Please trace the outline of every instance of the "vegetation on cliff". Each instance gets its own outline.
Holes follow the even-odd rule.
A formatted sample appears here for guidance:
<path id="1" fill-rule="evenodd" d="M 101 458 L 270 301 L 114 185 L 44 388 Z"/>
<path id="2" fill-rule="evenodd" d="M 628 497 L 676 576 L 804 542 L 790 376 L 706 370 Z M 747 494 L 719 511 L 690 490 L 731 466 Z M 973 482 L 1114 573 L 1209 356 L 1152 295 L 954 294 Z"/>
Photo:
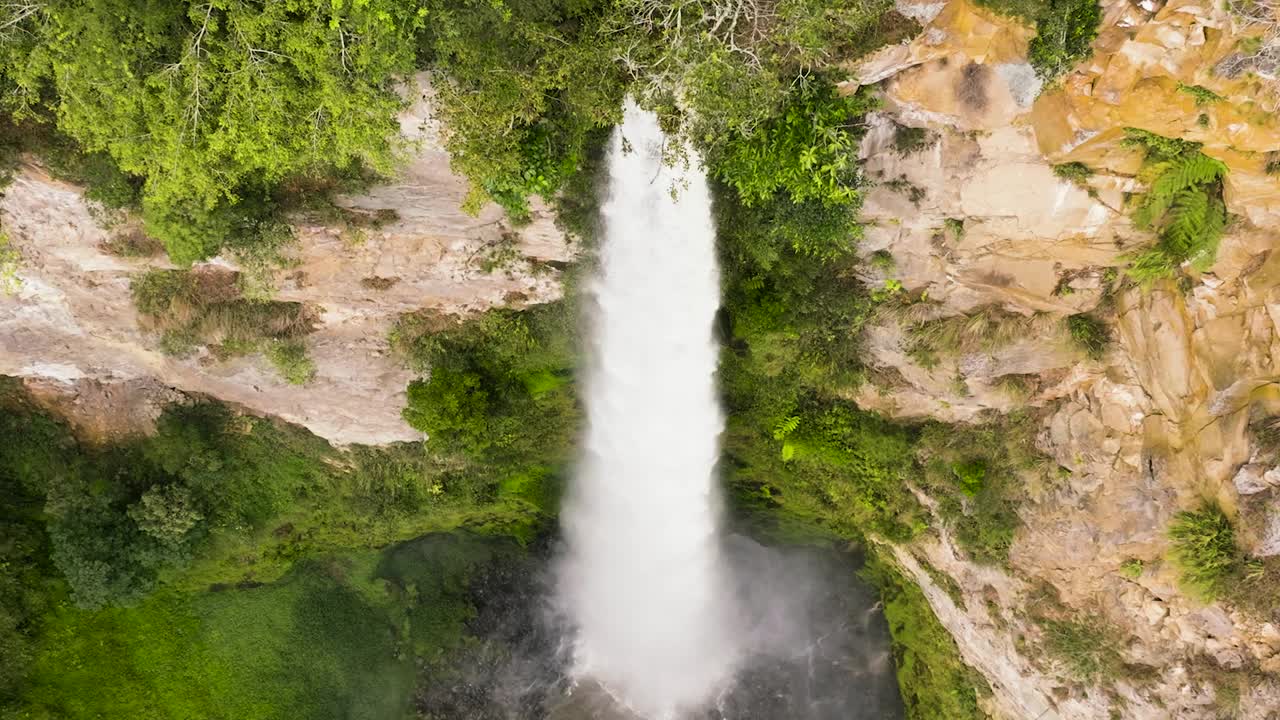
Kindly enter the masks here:
<path id="1" fill-rule="evenodd" d="M 149 231 L 164 241 L 176 262 L 188 262 L 216 252 L 234 234 L 269 212 L 270 189 L 292 175 L 328 172 L 391 171 L 399 151 L 394 113 L 404 104 L 394 90 L 394 78 L 414 69 L 415 37 L 426 11 L 410 4 L 379 0 L 344 3 L 319 0 L 262 3 L 237 0 L 203 3 L 176 0 L 143 4 L 119 0 L 45 2 L 13 28 L 0 56 L 0 76 L 8 105 L 19 117 L 51 122 L 88 152 L 105 152 L 124 173 L 142 180 L 141 202 Z"/>
<path id="2" fill-rule="evenodd" d="M 545 471 L 513 476 L 427 455 L 420 444 L 339 450 L 295 427 L 233 413 L 214 403 L 171 406 L 159 420 L 156 435 L 106 447 L 86 444 L 31 402 L 16 382 L 5 379 L 0 394 L 0 485 L 5 494 L 0 561 L 8 569 L 0 586 L 0 644 L 6 658 L 0 680 L 0 708 L 21 709 L 25 717 L 335 717 L 395 717 L 404 712 L 413 686 L 413 657 L 428 662 L 461 639 L 460 624 L 467 616 L 465 576 L 498 549 L 510 555 L 548 519 L 554 491 L 544 491 Z M 391 562 L 401 540 L 461 527 L 494 539 L 427 557 L 419 568 Z"/>
<path id="3" fill-rule="evenodd" d="M 1041 78 L 1047 82 L 1055 80 L 1091 55 L 1093 41 L 1097 35 L 1102 16 L 1102 8 L 1098 0 L 978 0 L 978 4 L 999 12 L 1019 17 L 1034 25 L 1037 31 L 1028 48 L 1028 60 Z"/>
<path id="4" fill-rule="evenodd" d="M 1219 243 L 1228 221 L 1223 195 L 1223 179 L 1228 170 L 1225 164 L 1200 152 L 1201 144 L 1162 136 L 1135 128 L 1127 128 L 1125 144 L 1143 152 L 1144 160 L 1139 179 L 1147 184 L 1148 190 L 1138 198 L 1133 218 L 1139 226 L 1154 231 L 1159 238 L 1154 247 L 1133 254 L 1128 272 L 1137 282 L 1146 283 L 1172 276 L 1184 262 L 1201 271 L 1207 270 L 1215 261 Z"/>
<path id="5" fill-rule="evenodd" d="M 981 562 L 1002 562 L 1016 524 L 1010 465 L 997 442 L 952 447 L 938 430 L 896 424 L 857 408 L 847 397 L 863 378 L 858 333 L 877 303 L 855 277 L 861 173 L 856 158 L 870 95 L 843 96 L 825 72 L 913 28 L 884 3 L 791 1 L 738 5 L 740 33 L 715 20 L 715 2 L 688 2 L 689 23 L 648 0 L 607 2 L 298 0 L 261 6 L 244 0 L 128 2 L 113 0 L 57 0 L 21 18 L 0 56 L 0 85 L 19 124 L 5 127 L 81 158 L 78 171 L 109 204 L 136 207 L 177 264 L 226 250 L 267 253 L 284 241 L 279 215 L 299 188 L 334 188 L 394 169 L 401 150 L 394 118 L 404 101 L 395 88 L 415 70 L 429 69 L 455 167 L 472 181 L 472 206 L 491 198 L 520 220 L 531 196 L 590 195 L 584 169 L 627 92 L 658 111 L 666 128 L 702 150 L 713 179 L 725 289 L 722 378 L 728 416 L 726 479 L 742 517 L 766 531 L 795 540 L 917 537 L 939 520 L 960 527 L 966 550 Z M 42 589 L 20 603 L 10 637 L 30 663 L 25 700 L 35 717 L 277 715 L 293 702 L 298 718 L 401 712 L 418 662 L 456 641 L 466 605 L 455 602 L 465 572 L 407 579 L 378 574 L 402 540 L 465 526 L 525 540 L 551 509 L 579 419 L 573 382 L 579 351 L 572 293 L 564 304 L 460 320 L 406 316 L 393 339 L 421 378 L 410 385 L 405 419 L 428 435 L 428 443 L 339 451 L 295 428 L 200 403 L 166 409 L 155 436 L 108 447 L 87 446 L 8 386 L 0 478 L 21 490 L 22 586 Z M 197 291 L 196 276 L 180 269 L 140 277 L 134 291 L 144 315 L 180 350 L 195 342 L 272 352 L 291 379 L 307 375 L 294 346 L 308 329 L 302 307 Z M 910 717 L 978 717 L 977 685 L 921 596 L 885 565 L 870 575 L 886 588 Z M 919 504 L 909 481 L 920 476 L 945 502 L 939 519 Z M 560 205 L 586 228 L 590 203 Z"/>

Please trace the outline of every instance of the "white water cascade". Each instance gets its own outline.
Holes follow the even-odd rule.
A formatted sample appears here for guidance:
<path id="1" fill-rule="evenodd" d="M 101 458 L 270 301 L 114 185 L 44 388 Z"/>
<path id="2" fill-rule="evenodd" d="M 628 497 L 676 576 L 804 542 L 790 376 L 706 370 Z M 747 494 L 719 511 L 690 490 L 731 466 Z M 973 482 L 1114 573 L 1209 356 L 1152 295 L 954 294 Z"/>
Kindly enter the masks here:
<path id="1" fill-rule="evenodd" d="M 572 669 L 577 677 L 597 682 L 630 710 L 650 719 L 672 718 L 705 702 L 731 679 L 739 653 L 733 626 L 732 591 L 722 555 L 717 491 L 713 473 L 723 421 L 714 382 L 718 352 L 712 329 L 720 292 L 708 190 L 701 167 L 691 152 L 689 165 L 662 163 L 663 135 L 654 116 L 629 104 L 609 151 L 610 198 L 603 208 L 605 235 L 595 293 L 591 375 L 586 383 L 588 422 L 584 457 L 561 517 L 568 549 L 560 573 L 560 597 L 575 629 Z"/>

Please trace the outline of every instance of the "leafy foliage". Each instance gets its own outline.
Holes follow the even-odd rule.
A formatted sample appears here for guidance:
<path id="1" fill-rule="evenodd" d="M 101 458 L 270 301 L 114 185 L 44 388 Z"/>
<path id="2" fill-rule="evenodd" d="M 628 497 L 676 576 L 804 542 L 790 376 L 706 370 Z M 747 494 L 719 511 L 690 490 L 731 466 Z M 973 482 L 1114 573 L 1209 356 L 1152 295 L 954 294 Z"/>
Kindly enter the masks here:
<path id="1" fill-rule="evenodd" d="M 267 189 L 292 175 L 361 167 L 388 173 L 395 167 L 398 150 L 395 115 L 404 102 L 394 90 L 394 78 L 413 69 L 415 35 L 423 16 L 414 5 L 381 0 L 354 2 L 302 0 L 264 4 L 245 0 L 217 0 L 207 3 L 172 0 L 142 4 L 120 0 L 79 0 L 47 4 L 27 25 L 32 42 L 28 52 L 9 55 L 1 71 L 17 89 L 10 99 L 21 112 L 53 111 L 59 128 L 90 152 L 107 152 L 124 172 L 144 179 L 143 203 L 148 229 L 163 240 L 179 263 L 207 256 L 228 242 L 242 198 L 263 197 Z"/>
<path id="2" fill-rule="evenodd" d="M 1070 162 L 1068 163 L 1054 165 L 1052 169 L 1055 175 L 1063 179 L 1078 185 L 1083 185 L 1093 174 L 1093 170 L 1083 163 L 1079 162 Z"/>
<path id="3" fill-rule="evenodd" d="M 980 0 L 979 4 L 999 12 L 1020 17 L 1035 25 L 1038 33 L 1029 46 L 1029 60 L 1041 78 L 1048 82 L 1054 80 L 1091 55 L 1091 45 L 1096 36 L 1102 17 L 1101 5 L 1095 0 Z"/>
<path id="4" fill-rule="evenodd" d="M 1215 262 L 1218 243 L 1227 223 L 1226 207 L 1222 197 L 1222 181 L 1227 171 L 1225 164 L 1200 152 L 1200 144 L 1159 136 L 1145 131 L 1129 128 L 1127 132 L 1126 144 L 1144 150 L 1145 160 L 1141 178 L 1149 183 L 1149 190 L 1140 198 L 1134 217 L 1139 226 L 1153 229 L 1160 237 L 1155 247 L 1133 254 L 1128 272 L 1134 279 L 1144 283 L 1171 276 L 1182 263 L 1189 262 L 1198 270 L 1207 270 Z"/>
<path id="5" fill-rule="evenodd" d="M 1092 54 L 1091 45 L 1097 34 L 1102 17 L 1101 5 L 1095 0 L 1049 0 L 1036 18 L 1037 34 L 1029 44 L 1029 60 L 1039 75 L 1047 81 L 1055 79 Z"/>
<path id="6" fill-rule="evenodd" d="M 11 386 L 15 383 L 7 378 L 0 378 L 0 460 L 0 493 L 6 500 L 0 504 L 0 657 L 5 659 L 0 665 L 0 714 L 18 698 L 26 683 L 29 666 L 35 655 L 43 616 L 56 601 L 60 591 L 49 558 L 49 540 L 42 517 L 44 469 L 56 470 L 62 459 L 60 448 L 46 442 L 57 437 L 57 428 L 49 421 L 24 422 L 24 414 L 31 409 L 15 395 Z M 30 444 L 10 442 L 18 431 L 35 442 Z"/>
<path id="7" fill-rule="evenodd" d="M 265 353 L 268 360 L 284 379 L 291 384 L 300 385 L 307 383 L 315 376 L 316 371 L 315 362 L 308 357 L 306 346 L 301 340 L 275 340 L 267 345 Z"/>
<path id="8" fill-rule="evenodd" d="M 612 6 L 602 2 L 515 0 L 462 4 L 449 0 L 426 0 L 427 22 L 419 50 L 432 64 L 440 114 L 449 129 L 445 140 L 455 167 L 474 184 L 470 207 L 476 210 L 484 199 L 495 199 L 517 219 L 528 217 L 527 197 L 537 194 L 550 199 L 583 162 L 594 131 L 618 122 L 627 80 L 616 60 L 613 40 L 601 30 Z"/>
<path id="9" fill-rule="evenodd" d="M 420 444 L 339 452 L 313 436 L 289 426 L 233 414 L 219 405 L 201 403 L 169 407 L 158 421 L 155 436 L 104 446 L 80 445 L 66 428 L 26 403 L 20 389 L 5 386 L 0 394 L 0 480 L 17 483 L 42 508 L 37 527 L 47 527 L 51 564 L 67 581 L 74 601 L 86 607 L 133 602 L 160 586 L 201 587 L 248 577 L 260 581 L 276 578 L 297 560 L 342 547 L 378 546 L 426 531 L 451 528 L 476 515 L 492 523 L 522 522 L 550 504 L 542 486 L 551 481 L 548 473 L 526 472 L 517 484 L 490 467 L 480 474 L 455 461 L 446 463 L 425 454 Z"/>
<path id="10" fill-rule="evenodd" d="M 105 209 L 112 210 L 136 206 L 140 198 L 142 179 L 124 172 L 107 152 L 85 152 L 75 140 L 59 130 L 42 116 L 37 119 L 17 119 L 0 115 L 0 146 L 9 157 L 0 164 L 16 167 L 19 154 L 25 152 L 38 157 L 45 168 L 56 178 L 84 186 L 86 198 L 101 204 Z M 3 61 L 0 59 L 0 78 L 3 78 Z"/>
<path id="11" fill-rule="evenodd" d="M 637 77 L 631 90 L 645 105 L 659 109 L 669 127 L 703 148 L 721 148 L 731 136 L 751 137 L 761 124 L 778 117 L 790 94 L 810 76 L 838 70 L 841 61 L 854 60 L 884 44 L 901 41 L 919 31 L 919 25 L 894 11 L 891 3 L 884 0 L 780 0 L 768 3 L 731 3 L 714 0 L 683 0 L 673 3 L 644 0 L 623 0 L 614 27 L 623 40 L 621 56 Z"/>
<path id="12" fill-rule="evenodd" d="M 1197 106 L 1201 106 L 1222 101 L 1224 98 L 1211 90 L 1199 85 L 1187 85 L 1179 82 L 1178 90 L 1187 94 L 1193 97 Z"/>
<path id="13" fill-rule="evenodd" d="M 857 160 L 857 145 L 863 133 L 857 119 L 875 106 L 869 93 L 842 97 L 831 84 L 815 80 L 801 84 L 792 94 L 782 115 L 761 125 L 751 135 L 730 140 L 722 155 L 716 157 L 713 167 L 716 174 L 736 190 L 743 203 L 750 206 L 770 200 L 778 193 L 786 194 L 794 204 L 816 202 L 831 206 L 854 202 L 861 180 Z"/>
<path id="14" fill-rule="evenodd" d="M 190 490 L 183 485 L 155 485 L 145 491 L 140 500 L 129 508 L 127 513 L 142 532 L 168 545 L 179 545 L 204 517 L 195 507 Z"/>
<path id="15" fill-rule="evenodd" d="M 961 462 L 952 465 L 952 472 L 956 477 L 964 494 L 971 498 L 979 494 L 984 486 L 987 470 L 986 462 L 980 457 Z"/>
<path id="16" fill-rule="evenodd" d="M 939 514 L 949 525 L 957 543 L 978 563 L 1000 565 L 1006 563 L 1014 536 L 1021 523 L 1017 510 L 1026 476 L 1050 471 L 1048 461 L 1035 446 L 1036 418 L 1024 413 L 1015 413 L 978 425 L 947 425 L 932 423 L 924 425 L 914 452 L 923 471 L 918 476 L 920 485 L 936 500 Z"/>
<path id="17" fill-rule="evenodd" d="M 395 341 L 408 356 L 411 366 L 427 373 L 427 378 L 412 382 L 404 415 L 410 424 L 427 434 L 430 447 L 491 465 L 509 463 L 520 465 L 542 460 L 559 461 L 568 446 L 579 416 L 576 401 L 571 385 L 576 355 L 576 322 L 566 302 L 520 312 L 493 310 L 460 323 L 452 322 L 445 328 L 416 334 L 402 330 Z"/>
<path id="18" fill-rule="evenodd" d="M 1121 574 L 1130 579 L 1136 580 L 1141 576 L 1145 568 L 1143 561 L 1137 558 L 1129 558 L 1124 561 L 1120 567 Z"/>

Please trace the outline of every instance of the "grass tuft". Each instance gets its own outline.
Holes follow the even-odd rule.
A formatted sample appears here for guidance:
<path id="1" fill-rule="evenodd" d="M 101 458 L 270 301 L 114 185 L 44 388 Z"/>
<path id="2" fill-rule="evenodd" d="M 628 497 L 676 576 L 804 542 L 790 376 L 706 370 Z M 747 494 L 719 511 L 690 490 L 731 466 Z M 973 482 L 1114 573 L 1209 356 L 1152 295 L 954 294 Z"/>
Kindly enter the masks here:
<path id="1" fill-rule="evenodd" d="M 1235 542 L 1234 529 L 1230 520 L 1221 508 L 1214 502 L 1206 502 L 1198 510 L 1178 512 L 1169 530 L 1173 556 L 1180 569 L 1180 579 L 1185 591 L 1206 601 L 1211 601 L 1222 595 L 1228 588 L 1228 583 L 1241 567 L 1243 557 Z"/>
<path id="2" fill-rule="evenodd" d="M 151 270 L 135 278 L 131 288 L 133 299 L 144 327 L 161 333 L 161 348 L 173 354 L 188 352 L 197 345 L 221 346 L 231 354 L 256 351 L 265 341 L 295 340 L 314 331 L 316 316 L 300 303 L 245 298 L 240 290 L 237 273 L 210 267 L 193 270 Z"/>
<path id="3" fill-rule="evenodd" d="M 1081 162 L 1070 162 L 1055 165 L 1051 168 L 1056 176 L 1080 186 L 1084 186 L 1089 178 L 1094 174 L 1092 169 Z"/>
<path id="4" fill-rule="evenodd" d="M 1093 360 L 1100 360 L 1105 354 L 1110 341 L 1108 327 L 1104 322 L 1089 314 L 1077 314 L 1066 317 L 1065 322 L 1071 341 L 1088 357 Z"/>

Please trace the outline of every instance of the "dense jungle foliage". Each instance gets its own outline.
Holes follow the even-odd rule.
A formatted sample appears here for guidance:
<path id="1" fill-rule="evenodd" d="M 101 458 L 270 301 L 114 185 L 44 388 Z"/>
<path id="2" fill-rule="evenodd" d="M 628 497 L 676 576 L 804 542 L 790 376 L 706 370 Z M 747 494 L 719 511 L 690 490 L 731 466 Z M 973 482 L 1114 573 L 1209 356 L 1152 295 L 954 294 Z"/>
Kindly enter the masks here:
<path id="1" fill-rule="evenodd" d="M 235 414 L 210 402 L 171 406 L 161 418 L 155 436 L 102 447 L 78 440 L 68 427 L 33 404 L 15 381 L 4 380 L 0 395 L 0 487 L 4 493 L 0 555 L 0 647 L 6 659 L 0 678 L 0 716 L 27 718 L 402 717 L 408 709 L 417 668 L 428 667 L 464 640 L 463 624 L 469 616 L 468 578 L 473 569 L 520 553 L 552 520 L 555 477 L 548 472 L 514 475 L 428 454 L 422 444 L 339 450 L 293 426 Z M 424 554 L 417 562 L 396 559 L 408 551 Z"/>
<path id="2" fill-rule="evenodd" d="M 848 396 L 869 374 L 860 362 L 859 331 L 880 303 L 858 280 L 859 143 L 873 95 L 837 92 L 838 65 L 919 29 L 884 1 L 776 0 L 765 15 L 742 15 L 740 33 L 714 21 L 712 0 L 418 0 L 152 0 L 46 0 L 0 20 L 0 136 L 5 163 L 27 150 L 108 207 L 131 208 L 179 266 L 225 251 L 266 259 L 290 239 L 282 214 L 320 194 L 357 186 L 394 171 L 408 151 L 396 131 L 406 82 L 431 86 L 454 165 L 472 184 L 471 208 L 493 200 L 520 221 L 533 195 L 553 199 L 565 226 L 592 239 L 601 144 L 628 96 L 658 112 L 667 131 L 702 152 L 712 179 L 724 282 L 721 382 L 728 417 L 724 469 L 737 524 L 778 542 L 878 542 L 909 540 L 945 522 L 976 561 L 1005 563 L 1017 516 L 1017 474 L 1037 462 L 1013 420 L 971 429 L 903 426 L 858 409 Z M 575 381 L 581 349 L 575 285 L 564 302 L 521 311 L 500 310 L 462 320 L 419 313 L 402 317 L 390 340 L 418 378 L 409 387 L 405 419 L 429 438 L 425 443 L 339 451 L 301 430 L 200 401 L 168 408 L 154 436 L 103 447 L 84 442 L 9 382 L 0 389 L 0 482 L 6 491 L 2 565 L 0 646 L 10 658 L 0 671 L 0 706 L 15 717 L 398 717 L 411 710 L 414 688 L 448 649 L 465 643 L 468 579 L 477 567 L 521 553 L 554 515 L 558 490 L 581 420 Z M 305 356 L 295 345 L 310 329 L 300 309 L 235 293 L 220 298 L 191 291 L 199 279 L 180 269 L 137 278 L 138 306 L 179 352 L 195 343 L 277 354 L 284 374 L 306 380 Z M 980 684 L 921 595 L 887 557 L 876 556 L 866 574 L 883 589 L 909 718 L 979 718 Z M 940 499 L 936 516 L 916 501 L 913 481 Z"/>

